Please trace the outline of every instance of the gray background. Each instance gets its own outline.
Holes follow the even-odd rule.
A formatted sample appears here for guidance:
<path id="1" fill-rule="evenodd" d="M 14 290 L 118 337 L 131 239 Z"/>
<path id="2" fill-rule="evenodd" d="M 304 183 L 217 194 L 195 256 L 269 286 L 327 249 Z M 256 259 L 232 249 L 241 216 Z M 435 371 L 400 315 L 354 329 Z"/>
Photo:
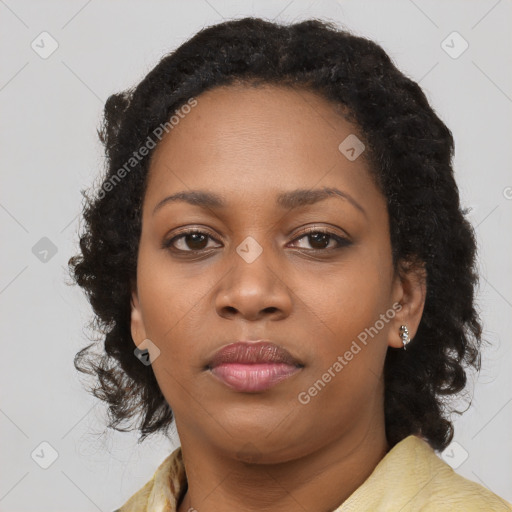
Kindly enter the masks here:
<path id="1" fill-rule="evenodd" d="M 455 167 L 463 204 L 473 209 L 469 215 L 477 230 L 482 278 L 478 298 L 490 346 L 484 351 L 484 365 L 478 380 L 468 386 L 475 399 L 463 417 L 456 417 L 455 442 L 443 456 L 461 473 L 512 502 L 512 406 L 511 337 L 512 279 L 510 263 L 512 222 L 511 130 L 512 92 L 512 3 L 508 1 L 300 1 L 174 1 L 82 0 L 61 2 L 0 0 L 0 37 L 2 52 L 0 74 L 0 124 L 2 147 L 0 217 L 2 232 L 0 291 L 2 350 L 0 377 L 1 400 L 0 409 L 0 511 L 112 511 L 138 490 L 175 446 L 161 436 L 137 446 L 136 434 L 104 433 L 105 408 L 83 390 L 72 363 L 76 351 L 87 343 L 85 326 L 92 313 L 80 289 L 65 285 L 68 258 L 77 251 L 78 218 L 82 199 L 80 189 L 90 186 L 104 164 L 96 133 L 105 99 L 112 93 L 137 83 L 162 57 L 203 27 L 225 19 L 252 15 L 288 22 L 313 17 L 326 18 L 380 43 L 403 72 L 420 83 L 436 111 L 451 129 L 456 140 Z M 33 40 L 41 52 L 51 49 L 49 38 L 41 42 L 43 30 L 59 43 L 56 51 L 45 59 L 31 47 Z M 445 39 L 453 55 L 462 49 L 463 40 L 446 37 L 456 30 L 470 46 L 455 59 L 441 47 Z M 39 443 L 48 442 L 59 455 L 46 470 L 39 465 L 51 462 L 51 449 Z"/>

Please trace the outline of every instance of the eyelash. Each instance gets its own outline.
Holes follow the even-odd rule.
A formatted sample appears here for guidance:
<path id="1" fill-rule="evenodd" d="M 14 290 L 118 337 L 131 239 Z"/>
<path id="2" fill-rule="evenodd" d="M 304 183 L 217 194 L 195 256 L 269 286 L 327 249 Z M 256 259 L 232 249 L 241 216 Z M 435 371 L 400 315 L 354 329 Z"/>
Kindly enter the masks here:
<path id="1" fill-rule="evenodd" d="M 300 249 L 311 253 L 320 252 L 329 252 L 343 248 L 351 245 L 352 243 L 349 239 L 335 234 L 331 231 L 314 228 L 316 229 L 311 229 L 302 233 L 291 242 L 295 242 L 313 234 L 320 234 L 327 235 L 338 243 L 338 247 L 319 249 Z M 191 234 L 200 234 L 205 235 L 210 239 L 218 242 L 217 240 L 206 232 L 196 229 L 191 229 L 183 232 L 163 242 L 163 248 L 176 252 L 184 254 L 195 254 L 207 251 L 209 249 L 193 250 L 184 250 L 173 248 L 174 242 Z"/>

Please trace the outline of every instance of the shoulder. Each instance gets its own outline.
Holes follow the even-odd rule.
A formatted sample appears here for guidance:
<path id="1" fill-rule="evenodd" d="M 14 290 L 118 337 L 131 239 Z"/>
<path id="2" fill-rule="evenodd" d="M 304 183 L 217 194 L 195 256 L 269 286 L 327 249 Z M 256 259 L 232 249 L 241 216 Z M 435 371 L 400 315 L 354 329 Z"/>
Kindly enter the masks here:
<path id="1" fill-rule="evenodd" d="M 467 511 L 483 511 L 481 510 L 500 512 L 512 511 L 512 505 L 501 498 L 488 489 L 481 485 L 465 478 L 455 472 L 448 464 L 440 476 L 432 479 L 431 484 L 427 485 L 424 495 L 425 507 L 421 510 L 430 511 L 451 511 L 461 509 Z"/>
<path id="2" fill-rule="evenodd" d="M 134 494 L 119 508 L 112 512 L 144 512 L 148 510 L 163 510 L 174 511 L 179 500 L 180 494 L 186 488 L 186 475 L 182 457 L 181 448 L 177 448 L 162 462 L 155 472 L 152 478 L 140 489 Z"/>
<path id="3" fill-rule="evenodd" d="M 466 511 L 479 511 L 483 510 L 494 511 L 512 511 L 512 505 L 483 486 L 456 473 L 452 467 L 439 457 L 429 444 L 421 438 L 414 436 L 410 436 L 409 441 L 410 445 L 409 449 L 413 453 L 418 465 L 420 475 L 418 481 L 425 482 L 425 488 L 419 490 L 418 501 L 424 501 L 425 505 L 422 510 L 429 511 L 453 511 L 461 508 Z"/>
<path id="4" fill-rule="evenodd" d="M 426 441 L 416 436 L 409 436 L 393 447 L 377 466 L 369 477 L 335 512 L 346 512 L 359 510 L 415 512 L 450 512 L 460 510 L 467 512 L 478 511 L 512 512 L 512 505 L 481 485 L 461 476 L 439 457 Z"/>

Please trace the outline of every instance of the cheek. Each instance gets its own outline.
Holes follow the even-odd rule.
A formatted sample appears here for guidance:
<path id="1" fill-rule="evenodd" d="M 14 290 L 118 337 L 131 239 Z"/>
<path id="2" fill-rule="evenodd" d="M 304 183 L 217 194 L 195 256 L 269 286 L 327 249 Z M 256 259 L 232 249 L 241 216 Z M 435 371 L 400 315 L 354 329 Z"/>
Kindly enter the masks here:
<path id="1" fill-rule="evenodd" d="M 190 264 L 185 270 L 181 265 L 173 264 L 165 251 L 146 250 L 142 249 L 139 255 L 137 274 L 137 281 L 140 300 L 143 307 L 143 318 L 147 337 L 153 341 L 159 348 L 164 357 L 154 363 L 157 367 L 164 359 L 171 367 L 183 355 L 192 353 L 191 348 L 198 344 L 193 341 L 199 325 L 204 321 L 204 317 L 201 313 L 205 306 L 204 301 L 208 299 L 208 292 L 215 284 L 214 276 L 196 270 L 193 276 Z"/>
<path id="2" fill-rule="evenodd" d="M 164 249 L 152 246 L 157 242 L 151 242 L 148 236 L 141 239 L 141 248 L 138 256 L 137 279 L 139 293 L 142 298 L 142 303 L 150 305 L 144 309 L 144 314 L 149 324 L 159 331 L 163 328 L 171 329 L 179 320 L 185 316 L 201 303 L 206 293 L 215 283 L 199 264 L 194 264 L 172 261 L 171 255 Z"/>
<path id="3" fill-rule="evenodd" d="M 389 274 L 387 267 L 381 266 L 377 258 L 359 256 L 346 262 L 343 267 L 329 273 L 329 277 L 309 281 L 307 297 L 304 301 L 309 319 L 307 336 L 316 341 L 311 349 L 312 372 L 319 377 L 329 370 L 337 374 L 337 382 L 352 378 L 356 382 L 368 377 L 369 373 L 373 374 L 373 379 L 381 373 L 382 366 L 387 348 L 387 335 L 390 320 L 394 317 L 394 310 L 390 311 L 389 296 L 390 283 L 386 276 Z M 342 361 L 338 361 L 338 356 L 342 357 Z"/>
<path id="4" fill-rule="evenodd" d="M 381 285 L 378 270 L 367 267 L 365 273 L 348 272 L 345 278 L 331 279 L 323 284 L 308 306 L 308 334 L 314 342 L 310 349 L 310 365 L 301 387 L 301 404 L 310 401 L 309 406 L 331 418 L 333 424 L 343 423 L 357 410 L 378 396 L 377 390 L 381 384 L 381 376 L 387 347 L 386 336 L 392 316 L 385 317 L 386 321 L 381 319 L 387 312 L 386 300 L 379 289 Z"/>
<path id="5" fill-rule="evenodd" d="M 304 288 L 308 292 L 301 294 L 301 298 L 313 312 L 318 316 L 318 328 L 323 324 L 326 328 L 334 326 L 333 333 L 358 334 L 354 330 L 360 330 L 370 326 L 378 319 L 380 314 L 385 312 L 387 293 L 390 284 L 382 277 L 384 272 L 376 265 L 362 259 L 359 261 L 349 262 L 341 268 L 329 272 L 320 279 L 310 279 Z"/>

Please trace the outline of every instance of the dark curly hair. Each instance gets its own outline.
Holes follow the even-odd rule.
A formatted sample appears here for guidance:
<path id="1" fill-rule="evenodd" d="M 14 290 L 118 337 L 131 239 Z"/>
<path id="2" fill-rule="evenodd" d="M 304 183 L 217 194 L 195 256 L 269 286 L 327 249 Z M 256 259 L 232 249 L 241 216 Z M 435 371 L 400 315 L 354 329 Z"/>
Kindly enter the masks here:
<path id="1" fill-rule="evenodd" d="M 131 293 L 136 277 L 137 254 L 141 229 L 141 209 L 152 150 L 132 164 L 132 169 L 120 176 L 120 171 L 151 135 L 192 98 L 216 86 L 234 84 L 272 84 L 310 90 L 344 110 L 359 129 L 365 142 L 370 174 L 387 200 L 394 270 L 402 270 L 404 262 L 416 262 L 426 271 L 427 294 L 423 314 L 416 336 L 406 351 L 388 348 L 384 370 L 386 436 L 391 447 L 410 434 L 422 435 L 436 451 L 445 448 L 453 437 L 453 425 L 447 417 L 447 399 L 465 389 L 468 369 L 480 369 L 481 324 L 473 301 L 477 283 L 475 234 L 460 206 L 459 195 L 452 167 L 454 144 L 452 134 L 430 106 L 420 86 L 400 72 L 383 49 L 373 41 L 352 34 L 328 22 L 312 19 L 287 26 L 249 17 L 204 28 L 176 50 L 163 58 L 136 87 L 110 96 L 105 104 L 103 124 L 98 132 L 106 151 L 107 167 L 101 186 L 84 195 L 83 216 L 85 228 L 80 235 L 80 253 L 68 260 L 73 281 L 84 289 L 95 313 L 93 324 L 105 346 L 101 354 L 92 354 L 93 342 L 75 355 L 75 368 L 96 377 L 92 393 L 108 404 L 109 427 L 126 432 L 122 424 L 138 418 L 139 442 L 155 432 L 168 432 L 174 416 L 163 395 L 152 370 L 135 358 L 130 328 Z"/>

